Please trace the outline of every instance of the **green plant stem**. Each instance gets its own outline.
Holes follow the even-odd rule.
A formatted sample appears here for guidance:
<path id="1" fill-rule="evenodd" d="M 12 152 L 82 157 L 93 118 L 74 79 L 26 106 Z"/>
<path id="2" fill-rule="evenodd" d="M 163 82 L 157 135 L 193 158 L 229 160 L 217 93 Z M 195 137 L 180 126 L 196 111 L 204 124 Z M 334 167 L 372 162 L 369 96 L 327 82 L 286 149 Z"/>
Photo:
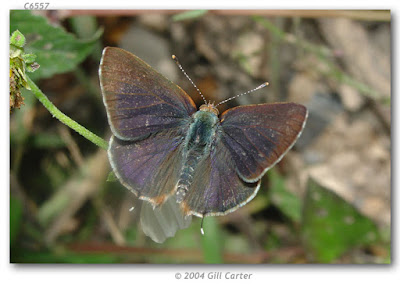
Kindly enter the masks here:
<path id="1" fill-rule="evenodd" d="M 204 259 L 205 263 L 212 264 L 219 264 L 224 263 L 222 253 L 223 251 L 221 241 L 223 241 L 222 237 L 216 217 L 206 217 L 206 231 L 205 235 L 202 235 L 202 242 Z"/>
<path id="2" fill-rule="evenodd" d="M 26 76 L 28 84 L 32 92 L 36 97 L 52 115 L 52 116 L 56 118 L 64 124 L 74 130 L 87 139 L 101 148 L 108 150 L 108 143 L 104 140 L 87 129 L 61 112 L 47 97 L 30 78 Z"/>

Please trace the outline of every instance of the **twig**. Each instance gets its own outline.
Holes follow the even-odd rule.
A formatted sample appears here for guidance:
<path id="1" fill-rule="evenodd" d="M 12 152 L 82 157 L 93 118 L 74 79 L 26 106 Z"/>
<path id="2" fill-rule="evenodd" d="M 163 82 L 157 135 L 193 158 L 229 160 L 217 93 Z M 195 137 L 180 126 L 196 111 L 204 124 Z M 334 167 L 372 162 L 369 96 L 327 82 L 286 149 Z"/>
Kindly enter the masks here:
<path id="1" fill-rule="evenodd" d="M 92 200 L 97 211 L 101 216 L 112 239 L 116 245 L 122 246 L 126 245 L 126 241 L 121 231 L 117 225 L 107 206 L 104 205 L 102 200 L 101 200 L 100 196 L 96 196 Z"/>
<path id="2" fill-rule="evenodd" d="M 194 249 L 169 249 L 149 248 L 125 246 L 119 246 L 109 243 L 96 244 L 91 242 L 89 243 L 78 243 L 70 244 L 67 248 L 72 251 L 82 253 L 88 253 L 93 254 L 98 253 L 117 254 L 133 256 L 140 261 L 140 259 L 144 257 L 148 258 L 150 256 L 161 256 L 179 259 L 179 261 L 186 260 L 199 263 L 204 262 L 202 250 Z M 289 248 L 278 249 L 270 252 L 258 251 L 250 254 L 230 253 L 224 252 L 223 257 L 225 263 L 239 263 L 248 264 L 265 263 L 274 259 L 278 259 L 282 260 L 287 259 L 285 262 L 290 263 L 292 257 L 304 254 L 302 247 L 287 247 Z"/>
<path id="3" fill-rule="evenodd" d="M 60 135 L 63 141 L 65 142 L 68 149 L 73 159 L 79 168 L 80 167 L 84 164 L 84 161 L 81 153 L 78 146 L 74 140 L 73 139 L 70 133 L 68 128 L 64 125 L 60 125 L 59 130 Z"/>
<path id="4" fill-rule="evenodd" d="M 47 228 L 43 235 L 46 242 L 50 244 L 54 242 L 57 237 L 64 231 L 65 226 L 88 199 L 97 192 L 105 177 L 108 170 L 106 153 L 102 150 L 98 150 L 96 154 L 89 158 L 76 174 L 69 179 L 63 186 L 54 193 L 55 194 L 40 206 L 37 217 L 39 222 Z"/>

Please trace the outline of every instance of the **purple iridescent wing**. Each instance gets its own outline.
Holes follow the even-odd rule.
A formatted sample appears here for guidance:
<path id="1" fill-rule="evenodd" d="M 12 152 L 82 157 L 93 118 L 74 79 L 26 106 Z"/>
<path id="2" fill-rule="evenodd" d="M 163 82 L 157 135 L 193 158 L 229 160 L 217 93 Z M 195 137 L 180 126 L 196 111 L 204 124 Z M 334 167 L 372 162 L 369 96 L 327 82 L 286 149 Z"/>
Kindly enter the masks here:
<path id="1" fill-rule="evenodd" d="M 235 163 L 238 174 L 245 182 L 258 182 L 268 169 L 269 169 L 279 162 L 286 153 L 294 144 L 301 134 L 307 118 L 307 110 L 304 106 L 293 103 L 277 103 L 273 104 L 268 104 L 252 105 L 233 108 L 228 110 L 221 115 L 221 122 L 222 130 L 221 140 L 228 150 Z"/>
<path id="2" fill-rule="evenodd" d="M 233 211 L 250 201 L 256 195 L 261 182 L 251 183 L 244 182 L 237 173 L 235 163 L 229 151 L 221 141 L 217 138 L 215 147 L 211 150 L 210 155 L 201 161 L 197 167 L 191 186 L 181 205 L 183 213 L 187 215 L 206 216 L 224 215 Z"/>
<path id="3" fill-rule="evenodd" d="M 111 164 L 116 175 L 122 184 L 134 193 L 141 199 L 149 201 L 154 205 L 161 205 L 175 190 L 182 164 L 182 142 L 183 138 L 181 129 L 176 129 L 160 132 L 144 139 L 133 142 L 121 140 L 114 136 L 111 138 L 108 153 Z"/>
<path id="4" fill-rule="evenodd" d="M 125 140 L 134 140 L 143 138 L 153 133 L 180 126 L 182 119 L 187 118 L 196 111 L 196 107 L 192 100 L 183 90 L 156 71 L 143 61 L 134 55 L 121 49 L 108 47 L 104 49 L 99 71 L 100 80 L 104 103 L 106 107 L 108 118 L 113 134 L 120 139 Z"/>

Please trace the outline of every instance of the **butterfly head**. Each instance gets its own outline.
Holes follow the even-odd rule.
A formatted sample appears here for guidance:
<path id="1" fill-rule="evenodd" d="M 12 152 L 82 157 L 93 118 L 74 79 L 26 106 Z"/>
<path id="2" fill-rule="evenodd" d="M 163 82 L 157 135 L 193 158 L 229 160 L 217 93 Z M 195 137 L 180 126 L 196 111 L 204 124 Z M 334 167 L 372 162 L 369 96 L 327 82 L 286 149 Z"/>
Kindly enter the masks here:
<path id="1" fill-rule="evenodd" d="M 208 104 L 204 104 L 200 106 L 199 110 L 203 111 L 207 111 L 212 113 L 216 115 L 217 117 L 219 114 L 219 110 L 215 107 L 213 103 L 206 103 Z"/>

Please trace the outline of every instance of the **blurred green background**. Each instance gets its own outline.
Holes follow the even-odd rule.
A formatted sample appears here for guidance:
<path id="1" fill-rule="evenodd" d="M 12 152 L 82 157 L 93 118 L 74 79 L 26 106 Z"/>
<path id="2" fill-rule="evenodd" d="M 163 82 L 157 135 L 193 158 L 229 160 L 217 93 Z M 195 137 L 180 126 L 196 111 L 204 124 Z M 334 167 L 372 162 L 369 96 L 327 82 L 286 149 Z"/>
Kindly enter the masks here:
<path id="1" fill-rule="evenodd" d="M 117 181 L 107 180 L 110 170 L 106 152 L 79 135 L 52 117 L 30 91 L 23 89 L 24 105 L 10 112 L 10 262 L 15 263 L 337 263 L 391 263 L 390 200 L 391 196 L 390 181 L 390 64 L 391 20 L 390 11 L 299 11 L 242 11 L 238 10 L 192 11 L 85 11 L 73 10 L 32 12 L 10 11 L 10 36 L 17 28 L 26 38 L 25 51 L 37 55 L 38 70 L 27 74 L 61 111 L 107 141 L 110 133 L 99 86 L 98 70 L 102 49 L 106 46 L 119 46 L 139 56 L 189 93 L 198 105 L 203 101 L 170 58 L 174 53 L 208 100 L 217 102 L 253 88 L 266 81 L 270 83 L 269 87 L 225 104 L 219 112 L 238 105 L 282 101 L 292 101 L 307 105 L 310 114 L 306 129 L 296 145 L 276 167 L 264 176 L 259 194 L 247 205 L 224 217 L 207 217 L 204 221 L 205 236 L 200 233 L 200 219 L 194 218 L 190 227 L 182 230 L 162 244 L 155 243 L 141 232 L 138 213 L 129 211 L 138 200 Z"/>

